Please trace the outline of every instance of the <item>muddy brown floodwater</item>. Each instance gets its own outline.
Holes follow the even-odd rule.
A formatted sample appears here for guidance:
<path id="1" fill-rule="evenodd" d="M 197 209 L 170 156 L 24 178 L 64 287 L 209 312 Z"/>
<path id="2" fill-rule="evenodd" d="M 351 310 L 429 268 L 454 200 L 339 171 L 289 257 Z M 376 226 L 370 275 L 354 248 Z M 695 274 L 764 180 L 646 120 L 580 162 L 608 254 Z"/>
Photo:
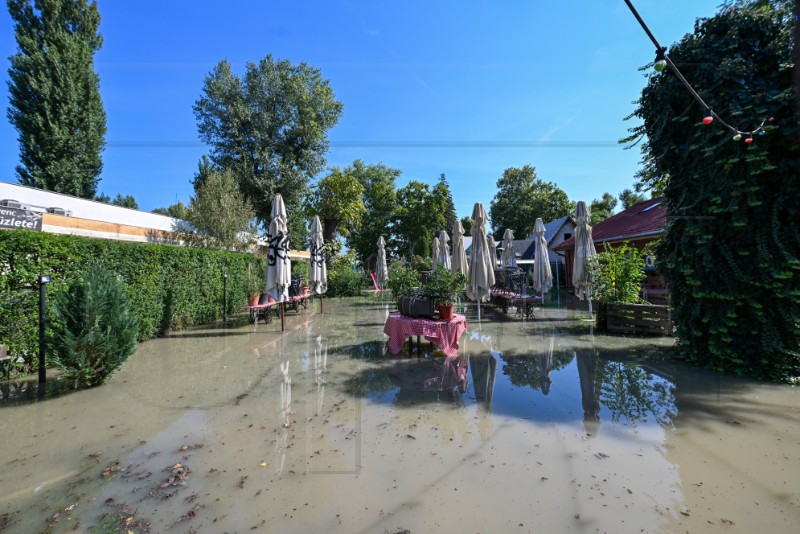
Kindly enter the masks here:
<path id="1" fill-rule="evenodd" d="M 326 300 L 324 315 L 310 309 L 287 313 L 285 333 L 277 322 L 193 329 L 143 343 L 122 369 L 103 387 L 27 401 L 23 384 L 4 384 L 0 404 L 0 529 L 9 532 L 299 532 L 393 533 L 462 532 L 796 532 L 800 523 L 800 390 L 755 382 L 696 370 L 667 358 L 674 341 L 664 338 L 628 338 L 597 335 L 574 311 L 545 309 L 529 322 L 484 310 L 479 326 L 474 307 L 465 310 L 469 324 L 456 359 L 441 358 L 427 342 L 399 356 L 387 355 L 383 324 L 392 305 L 364 299 Z"/>

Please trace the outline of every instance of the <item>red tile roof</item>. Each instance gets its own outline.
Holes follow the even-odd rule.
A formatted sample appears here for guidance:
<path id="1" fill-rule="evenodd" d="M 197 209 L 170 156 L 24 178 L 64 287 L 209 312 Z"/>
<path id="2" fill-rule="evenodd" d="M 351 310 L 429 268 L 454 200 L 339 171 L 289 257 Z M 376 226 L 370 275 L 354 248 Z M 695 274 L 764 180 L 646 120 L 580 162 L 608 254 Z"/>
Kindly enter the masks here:
<path id="1" fill-rule="evenodd" d="M 657 234 L 662 232 L 665 226 L 666 210 L 665 198 L 660 197 L 639 203 L 601 222 L 593 227 L 592 236 L 595 243 L 611 242 Z M 554 247 L 553 250 L 565 250 L 574 247 L 574 236 Z"/>

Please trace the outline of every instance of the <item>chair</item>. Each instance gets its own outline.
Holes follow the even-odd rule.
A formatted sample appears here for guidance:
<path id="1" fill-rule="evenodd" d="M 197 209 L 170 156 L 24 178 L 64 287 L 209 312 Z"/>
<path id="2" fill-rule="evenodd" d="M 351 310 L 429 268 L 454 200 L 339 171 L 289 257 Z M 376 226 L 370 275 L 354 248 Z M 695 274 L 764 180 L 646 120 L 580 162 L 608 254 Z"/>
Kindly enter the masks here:
<path id="1" fill-rule="evenodd" d="M 380 293 L 382 290 L 378 284 L 377 282 L 376 275 L 374 272 L 370 272 L 370 276 L 372 280 L 375 291 L 375 293 Z"/>

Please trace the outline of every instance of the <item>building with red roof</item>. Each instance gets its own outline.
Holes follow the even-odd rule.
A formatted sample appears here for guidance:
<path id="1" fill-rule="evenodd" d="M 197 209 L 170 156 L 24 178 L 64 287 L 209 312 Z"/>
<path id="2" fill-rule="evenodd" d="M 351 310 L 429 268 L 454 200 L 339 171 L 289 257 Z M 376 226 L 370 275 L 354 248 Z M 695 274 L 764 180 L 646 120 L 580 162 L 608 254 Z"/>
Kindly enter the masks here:
<path id="1" fill-rule="evenodd" d="M 636 204 L 619 213 L 612 216 L 593 227 L 592 236 L 598 254 L 603 251 L 606 243 L 617 246 L 626 241 L 630 245 L 640 249 L 661 237 L 665 229 L 667 208 L 665 198 L 659 197 Z M 566 257 L 567 280 L 571 286 L 575 244 L 574 236 L 557 245 L 552 250 Z"/>

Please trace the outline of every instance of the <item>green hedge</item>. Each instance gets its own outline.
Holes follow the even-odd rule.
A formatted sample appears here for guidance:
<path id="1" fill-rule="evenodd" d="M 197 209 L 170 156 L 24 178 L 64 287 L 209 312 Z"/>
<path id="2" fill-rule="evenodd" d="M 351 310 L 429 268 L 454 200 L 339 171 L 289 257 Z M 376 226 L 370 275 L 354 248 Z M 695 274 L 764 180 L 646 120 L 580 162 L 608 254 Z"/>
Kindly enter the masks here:
<path id="1" fill-rule="evenodd" d="M 2 230 L 0 236 L 0 343 L 9 347 L 9 354 L 16 358 L 22 356 L 26 362 L 15 365 L 18 372 L 29 372 L 38 362 L 38 275 L 50 273 L 53 282 L 47 285 L 48 315 L 55 296 L 66 288 L 70 281 L 89 265 L 97 262 L 121 278 L 139 323 L 138 340 L 143 341 L 175 329 L 193 325 L 210 323 L 222 317 L 223 273 L 228 273 L 226 311 L 232 315 L 239 306 L 246 303 L 248 266 L 263 279 L 265 260 L 247 254 L 155 244 L 133 243 L 51 234 L 22 230 Z"/>

